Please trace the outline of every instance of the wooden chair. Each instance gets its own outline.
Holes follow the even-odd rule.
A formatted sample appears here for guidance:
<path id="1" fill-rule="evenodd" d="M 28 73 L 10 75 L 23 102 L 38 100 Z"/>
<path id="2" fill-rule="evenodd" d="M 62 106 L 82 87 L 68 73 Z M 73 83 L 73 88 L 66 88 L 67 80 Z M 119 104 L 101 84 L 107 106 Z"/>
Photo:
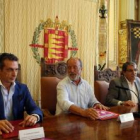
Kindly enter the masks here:
<path id="1" fill-rule="evenodd" d="M 108 92 L 109 84 L 109 83 L 111 80 L 120 76 L 119 68 L 117 67 L 115 71 L 114 71 L 109 68 L 102 71 L 98 71 L 96 66 L 95 65 L 94 72 L 94 77 L 95 75 L 94 84 L 94 92 L 96 97 L 98 101 L 105 105 L 106 96 Z"/>

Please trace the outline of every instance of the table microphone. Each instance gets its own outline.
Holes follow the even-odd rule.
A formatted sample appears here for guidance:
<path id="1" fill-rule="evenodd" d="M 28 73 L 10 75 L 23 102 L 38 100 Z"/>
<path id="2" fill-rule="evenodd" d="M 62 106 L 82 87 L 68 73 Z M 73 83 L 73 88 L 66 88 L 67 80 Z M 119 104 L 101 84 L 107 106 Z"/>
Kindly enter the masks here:
<path id="1" fill-rule="evenodd" d="M 116 86 L 116 88 L 118 88 L 131 91 L 134 93 L 138 100 L 139 101 L 138 95 L 132 90 L 128 88 L 119 86 Z"/>
<path id="2" fill-rule="evenodd" d="M 138 112 L 133 112 L 134 117 L 139 117 L 140 119 L 140 105 L 138 95 L 132 90 L 128 88 L 119 86 L 117 86 L 115 87 L 120 89 L 132 91 L 134 93 L 138 100 Z"/>

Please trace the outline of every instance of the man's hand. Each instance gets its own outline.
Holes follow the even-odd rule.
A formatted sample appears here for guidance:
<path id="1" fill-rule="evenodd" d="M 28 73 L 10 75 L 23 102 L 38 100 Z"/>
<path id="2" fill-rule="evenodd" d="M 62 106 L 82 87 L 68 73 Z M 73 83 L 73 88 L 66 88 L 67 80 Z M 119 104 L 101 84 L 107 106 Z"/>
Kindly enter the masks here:
<path id="1" fill-rule="evenodd" d="M 87 109 L 85 109 L 84 114 L 83 116 L 86 117 L 90 118 L 92 120 L 98 119 L 99 115 L 97 111 L 95 109 L 91 108 Z"/>
<path id="2" fill-rule="evenodd" d="M 134 107 L 136 106 L 136 103 L 132 102 L 134 101 L 129 100 L 128 101 L 124 101 L 123 104 L 124 105 Z"/>
<path id="3" fill-rule="evenodd" d="M 14 129 L 14 128 L 10 122 L 6 120 L 0 120 L 0 135 L 2 135 L 2 132 L 9 133 L 13 131 Z"/>
<path id="4" fill-rule="evenodd" d="M 109 110 L 109 108 L 99 103 L 95 104 L 93 108 L 98 109 L 105 110 Z"/>
<path id="5" fill-rule="evenodd" d="M 37 123 L 37 119 L 38 119 L 36 116 L 32 115 L 27 115 L 27 117 L 23 120 L 25 121 L 22 121 L 19 125 L 23 126 L 21 127 L 29 126 L 33 126 Z"/>

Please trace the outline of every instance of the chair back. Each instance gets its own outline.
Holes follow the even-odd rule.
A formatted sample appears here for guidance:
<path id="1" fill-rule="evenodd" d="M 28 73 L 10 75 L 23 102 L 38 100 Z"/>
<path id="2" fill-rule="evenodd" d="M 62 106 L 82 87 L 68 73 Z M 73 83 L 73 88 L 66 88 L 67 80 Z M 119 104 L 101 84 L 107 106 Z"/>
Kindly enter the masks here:
<path id="1" fill-rule="evenodd" d="M 48 77 L 56 77 L 60 79 L 63 79 L 67 74 L 67 66 L 66 62 L 62 61 L 56 62 L 58 63 L 48 64 L 46 63 L 44 58 L 41 58 L 41 77 L 45 77 L 43 76 Z"/>
<path id="2" fill-rule="evenodd" d="M 41 109 L 46 110 L 50 112 L 50 114 L 55 115 L 56 108 L 57 98 L 57 94 L 56 87 L 58 83 L 58 82 L 61 80 L 55 77 L 41 77 Z"/>
<path id="3" fill-rule="evenodd" d="M 97 66 L 94 67 L 94 72 L 95 80 L 96 82 L 96 80 L 109 82 L 113 79 L 117 77 L 120 77 L 120 74 L 119 67 L 115 68 L 117 69 L 115 70 L 114 71 L 109 68 L 105 68 L 107 69 L 101 71 L 97 70 Z"/>

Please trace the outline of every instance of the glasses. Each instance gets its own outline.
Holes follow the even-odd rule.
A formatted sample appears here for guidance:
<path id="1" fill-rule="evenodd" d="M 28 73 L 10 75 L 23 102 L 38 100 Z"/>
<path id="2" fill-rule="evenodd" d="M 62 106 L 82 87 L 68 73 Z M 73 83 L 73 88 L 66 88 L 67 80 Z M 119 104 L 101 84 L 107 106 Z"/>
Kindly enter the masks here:
<path id="1" fill-rule="evenodd" d="M 139 70 L 135 69 L 129 69 L 125 71 L 129 72 L 137 72 Z"/>

